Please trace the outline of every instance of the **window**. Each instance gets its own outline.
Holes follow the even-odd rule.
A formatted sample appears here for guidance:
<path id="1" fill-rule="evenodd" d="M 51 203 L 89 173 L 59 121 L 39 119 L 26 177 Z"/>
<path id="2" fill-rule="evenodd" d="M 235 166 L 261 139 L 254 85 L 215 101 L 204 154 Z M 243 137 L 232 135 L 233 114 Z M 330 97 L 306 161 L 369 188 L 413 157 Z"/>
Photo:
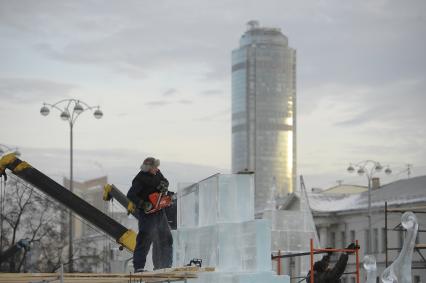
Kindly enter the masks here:
<path id="1" fill-rule="evenodd" d="M 379 240 L 378 229 L 379 228 L 374 228 L 373 231 L 373 251 L 374 253 L 378 253 Z"/>
<path id="2" fill-rule="evenodd" d="M 331 232 L 330 235 L 330 241 L 329 245 L 334 248 L 336 247 L 336 234 L 335 232 Z"/>
<path id="3" fill-rule="evenodd" d="M 355 277 L 351 277 L 351 283 L 356 283 L 356 278 Z"/>
<path id="4" fill-rule="evenodd" d="M 413 283 L 420 283 L 421 281 L 420 280 L 420 276 L 419 275 L 415 275 L 414 278 Z"/>
<path id="5" fill-rule="evenodd" d="M 370 246 L 369 231 L 369 229 L 366 229 L 364 232 L 364 240 L 367 253 L 370 251 L 371 251 Z"/>
<path id="6" fill-rule="evenodd" d="M 356 234 L 354 230 L 351 230 L 350 233 L 350 242 L 353 243 L 355 242 L 356 238 Z"/>
<path id="7" fill-rule="evenodd" d="M 344 248 L 346 247 L 346 235 L 345 231 L 341 231 L 341 247 Z"/>

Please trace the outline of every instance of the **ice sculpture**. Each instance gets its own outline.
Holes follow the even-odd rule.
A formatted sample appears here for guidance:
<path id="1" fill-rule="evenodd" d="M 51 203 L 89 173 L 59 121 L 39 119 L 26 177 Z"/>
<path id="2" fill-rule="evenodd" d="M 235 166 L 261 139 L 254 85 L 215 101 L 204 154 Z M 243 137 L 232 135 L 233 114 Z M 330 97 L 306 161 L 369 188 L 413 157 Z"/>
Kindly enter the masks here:
<path id="1" fill-rule="evenodd" d="M 251 282 L 274 283 L 290 283 L 290 278 L 286 275 L 277 275 L 273 272 L 271 262 L 271 221 L 264 219 L 254 219 L 254 174 L 217 174 L 194 184 L 180 186 L 178 192 L 178 230 L 173 231 L 174 243 L 173 260 L 174 266 L 183 266 L 195 258 L 202 259 L 203 266 L 215 267 L 215 272 L 200 273 L 198 279 L 191 279 L 191 283 L 247 283 Z"/>
<path id="2" fill-rule="evenodd" d="M 363 266 L 366 271 L 367 275 L 367 278 L 366 283 L 375 283 L 376 281 L 377 268 L 376 264 L 376 260 L 374 256 L 372 255 L 365 255 L 364 259 L 363 260 Z"/>
<path id="3" fill-rule="evenodd" d="M 381 276 L 382 283 L 412 283 L 411 270 L 411 266 L 414 247 L 417 234 L 418 230 L 418 223 L 415 214 L 411 212 L 405 212 L 401 218 L 401 224 L 407 231 L 405 236 L 403 245 L 402 249 L 400 253 L 396 259 L 389 267 L 385 269 Z"/>
<path id="4" fill-rule="evenodd" d="M 308 198 L 302 176 L 301 178 L 301 191 L 296 193 L 300 198 L 300 209 L 296 210 L 289 210 L 275 209 L 275 204 L 273 210 L 270 205 L 263 211 L 263 218 L 271 220 L 272 228 L 272 250 L 275 255 L 279 251 L 283 254 L 287 254 L 310 251 L 310 239 L 314 239 L 314 246 L 319 248 L 319 242 L 313 218 L 309 204 Z M 298 276 L 305 276 L 309 270 L 310 266 L 310 257 L 296 257 L 294 264 L 295 265 L 294 274 Z M 272 186 L 270 193 L 270 200 L 268 204 L 272 202 L 274 194 L 275 186 Z M 315 259 L 318 260 L 322 257 L 316 254 Z M 289 261 L 283 265 L 291 264 Z"/>

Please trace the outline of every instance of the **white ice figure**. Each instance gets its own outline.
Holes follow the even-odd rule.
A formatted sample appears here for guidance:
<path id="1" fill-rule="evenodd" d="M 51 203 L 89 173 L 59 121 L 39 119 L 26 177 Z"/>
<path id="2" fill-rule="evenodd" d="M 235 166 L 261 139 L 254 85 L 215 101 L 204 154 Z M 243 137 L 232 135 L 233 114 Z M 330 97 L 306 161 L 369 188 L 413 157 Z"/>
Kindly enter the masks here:
<path id="1" fill-rule="evenodd" d="M 366 271 L 367 275 L 367 278 L 366 283 L 375 283 L 376 281 L 377 269 L 376 262 L 376 258 L 372 255 L 365 255 L 363 261 L 363 266 Z"/>
<path id="2" fill-rule="evenodd" d="M 412 283 L 411 269 L 412 257 L 416 238 L 418 230 L 418 223 L 415 214 L 411 212 L 405 212 L 401 218 L 401 223 L 403 227 L 407 230 L 404 240 L 403 246 L 400 253 L 396 259 L 389 267 L 385 269 L 381 276 L 382 283 Z"/>

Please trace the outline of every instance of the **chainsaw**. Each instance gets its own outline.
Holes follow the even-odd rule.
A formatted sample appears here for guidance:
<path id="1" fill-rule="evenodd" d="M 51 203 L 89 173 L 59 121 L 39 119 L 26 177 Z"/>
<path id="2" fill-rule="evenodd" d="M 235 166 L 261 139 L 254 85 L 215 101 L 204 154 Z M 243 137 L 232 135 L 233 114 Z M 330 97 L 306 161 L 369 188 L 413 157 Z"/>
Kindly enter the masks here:
<path id="1" fill-rule="evenodd" d="M 170 206 L 173 204 L 173 200 L 171 196 L 166 193 L 168 192 L 153 192 L 155 193 L 151 193 L 148 197 L 149 201 L 148 206 L 144 208 L 145 215 L 146 214 L 151 214 L 158 211 L 162 209 Z"/>

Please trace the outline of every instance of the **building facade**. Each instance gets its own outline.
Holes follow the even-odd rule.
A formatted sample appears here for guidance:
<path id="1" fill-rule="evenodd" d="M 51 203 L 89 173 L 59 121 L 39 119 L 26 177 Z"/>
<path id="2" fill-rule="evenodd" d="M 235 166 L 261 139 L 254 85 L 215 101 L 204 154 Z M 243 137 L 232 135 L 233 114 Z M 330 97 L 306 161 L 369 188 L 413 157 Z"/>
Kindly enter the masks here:
<path id="1" fill-rule="evenodd" d="M 426 282 L 426 253 L 424 249 L 426 241 L 426 176 L 421 176 L 408 179 L 404 179 L 374 188 L 371 192 L 372 220 L 372 244 L 368 238 L 368 191 L 360 189 L 361 193 L 353 193 L 350 186 L 344 185 L 321 192 L 309 194 L 309 202 L 318 234 L 321 247 L 329 247 L 344 248 L 350 243 L 358 240 L 360 247 L 360 262 L 366 254 L 369 244 L 377 262 L 377 283 L 384 269 L 396 259 L 405 240 L 405 232 L 400 225 L 402 214 L 406 211 L 412 211 L 416 216 L 419 227 L 416 242 L 418 248 L 414 251 L 412 263 L 412 283 Z M 353 272 L 356 268 L 355 256 L 350 256 L 346 272 Z M 342 277 L 342 283 L 356 283 L 355 274 L 347 274 Z M 283 209 L 298 209 L 298 195 Z M 366 275 L 361 265 L 361 282 L 365 281 Z M 388 213 L 385 213 L 385 202 L 387 206 Z M 349 193 L 344 189 L 349 187 Z M 337 260 L 337 254 L 332 260 Z"/>
<path id="2" fill-rule="evenodd" d="M 288 46 L 288 39 L 278 28 L 272 28 L 260 27 L 258 22 L 250 21 L 246 32 L 241 36 L 239 48 L 232 51 L 232 173 L 251 171 L 255 173 L 255 208 L 257 212 L 264 209 L 267 201 L 270 197 L 270 189 L 275 185 L 278 196 L 282 197 L 295 190 L 296 162 L 296 51 Z"/>

